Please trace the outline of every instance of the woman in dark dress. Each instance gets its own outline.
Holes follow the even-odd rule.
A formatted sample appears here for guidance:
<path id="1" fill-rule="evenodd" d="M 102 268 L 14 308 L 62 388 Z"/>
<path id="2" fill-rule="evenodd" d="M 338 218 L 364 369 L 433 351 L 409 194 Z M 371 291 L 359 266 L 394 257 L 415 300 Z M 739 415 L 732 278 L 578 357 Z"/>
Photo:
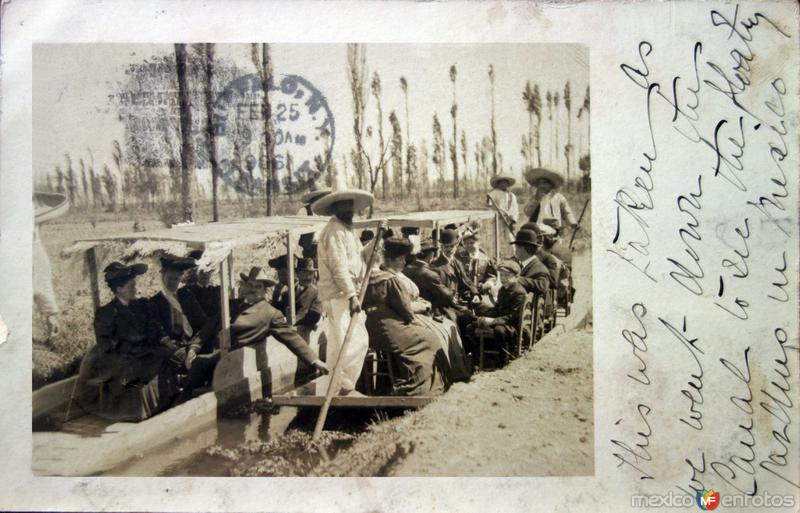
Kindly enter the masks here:
<path id="1" fill-rule="evenodd" d="M 107 284 L 114 294 L 114 299 L 96 311 L 94 323 L 96 343 L 83 360 L 79 376 L 80 393 L 77 398 L 82 407 L 89 412 L 115 421 L 137 421 L 145 419 L 167 408 L 173 403 L 179 391 L 177 380 L 178 370 L 183 362 L 180 351 L 168 338 L 159 336 L 159 329 L 148 301 L 136 297 L 136 277 L 146 272 L 147 266 L 143 264 L 128 266 L 114 261 L 104 271 Z"/>
<path id="2" fill-rule="evenodd" d="M 384 265 L 372 274 L 365 296 L 364 307 L 367 314 L 366 324 L 371 347 L 389 353 L 396 366 L 394 389 L 396 395 L 436 395 L 442 393 L 445 388 L 440 362 L 445 357 L 436 333 L 418 319 L 414 313 L 411 300 L 406 293 L 398 277 L 405 264 L 405 259 L 412 249 L 412 245 L 408 240 L 389 238 L 384 243 Z"/>

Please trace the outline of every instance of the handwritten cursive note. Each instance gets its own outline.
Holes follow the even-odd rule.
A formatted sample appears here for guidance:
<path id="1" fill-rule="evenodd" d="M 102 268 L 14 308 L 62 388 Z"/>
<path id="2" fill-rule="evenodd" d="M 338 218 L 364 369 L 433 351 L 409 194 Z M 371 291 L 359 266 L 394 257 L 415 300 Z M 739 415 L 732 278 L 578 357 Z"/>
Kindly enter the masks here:
<path id="1" fill-rule="evenodd" d="M 772 12 L 769 4 L 742 3 L 693 11 L 700 13 L 689 32 L 673 29 L 674 38 L 644 37 L 630 48 L 630 59 L 618 64 L 622 104 L 638 112 L 641 121 L 628 129 L 631 169 L 621 172 L 603 213 L 610 221 L 602 260 L 610 270 L 600 281 L 607 284 L 614 312 L 628 311 L 628 315 L 614 314 L 618 342 L 612 343 L 613 369 L 622 399 L 614 405 L 607 446 L 621 482 L 630 481 L 630 493 L 695 495 L 713 489 L 722 495 L 756 498 L 760 493 L 800 498 L 800 453 L 797 264 L 798 230 L 798 77 L 792 21 Z"/>

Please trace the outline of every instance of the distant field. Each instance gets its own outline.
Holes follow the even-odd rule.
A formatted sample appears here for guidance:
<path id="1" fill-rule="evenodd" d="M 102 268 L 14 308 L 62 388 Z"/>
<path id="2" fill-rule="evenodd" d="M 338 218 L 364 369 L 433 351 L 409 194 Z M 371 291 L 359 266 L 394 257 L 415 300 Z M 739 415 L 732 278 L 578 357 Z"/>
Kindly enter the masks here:
<path id="1" fill-rule="evenodd" d="M 92 322 L 94 315 L 88 282 L 80 256 L 61 258 L 61 250 L 79 239 L 133 231 L 134 221 L 146 230 L 165 227 L 156 212 L 142 212 L 96 213 L 81 211 L 73 211 L 63 217 L 45 224 L 41 229 L 41 235 L 53 266 L 53 281 L 57 299 L 62 311 L 62 334 L 58 339 L 43 343 L 35 342 L 33 346 L 33 389 L 76 373 L 81 358 L 94 341 Z M 473 193 L 456 200 L 448 196 L 442 197 L 385 201 L 378 199 L 375 205 L 375 214 L 409 212 L 415 211 L 484 209 L 485 193 Z M 260 203 L 251 201 L 221 204 L 221 220 L 265 215 Z M 244 272 L 252 265 L 265 265 L 275 244 L 264 249 L 236 252 L 234 273 Z M 580 249 L 591 244 L 591 204 L 581 224 L 582 229 L 576 238 L 576 247 Z M 138 283 L 141 297 L 156 293 L 157 272 L 149 272 Z M 282 197 L 275 210 L 278 215 L 294 214 L 299 207 L 299 203 Z M 199 224 L 211 221 L 211 209 L 208 203 L 198 204 L 195 218 Z M 577 218 L 589 194 L 567 194 Z M 102 303 L 110 300 L 110 294 L 104 284 L 100 284 Z M 528 198 L 528 194 L 519 194 L 521 209 Z M 151 269 L 157 269 L 157 264 L 150 260 Z M 114 255 L 107 255 L 106 263 L 114 259 Z"/>

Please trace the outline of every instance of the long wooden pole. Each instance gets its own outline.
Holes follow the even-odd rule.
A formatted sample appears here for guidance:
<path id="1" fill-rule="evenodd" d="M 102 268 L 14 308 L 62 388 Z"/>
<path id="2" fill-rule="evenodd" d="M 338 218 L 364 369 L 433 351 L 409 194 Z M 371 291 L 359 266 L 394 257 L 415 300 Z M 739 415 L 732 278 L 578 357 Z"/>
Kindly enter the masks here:
<path id="1" fill-rule="evenodd" d="M 350 320 L 341 346 L 335 363 L 330 375 L 329 383 L 325 399 L 316 423 L 312 438 L 315 442 L 321 434 L 326 420 L 332 399 L 335 394 L 339 368 L 342 358 L 351 339 L 356 323 L 356 316 L 351 316 Z M 382 242 L 383 226 L 379 225 L 376 231 L 375 243 L 368 259 L 366 272 L 361 284 L 358 297 L 358 304 L 361 305 L 364 299 L 375 259 L 375 256 Z"/>
<path id="2" fill-rule="evenodd" d="M 575 237 L 576 233 L 586 211 L 588 204 L 590 200 L 590 196 L 585 202 L 578 220 L 576 226 L 573 230 L 573 232 L 570 240 L 569 249 L 572 250 Z"/>

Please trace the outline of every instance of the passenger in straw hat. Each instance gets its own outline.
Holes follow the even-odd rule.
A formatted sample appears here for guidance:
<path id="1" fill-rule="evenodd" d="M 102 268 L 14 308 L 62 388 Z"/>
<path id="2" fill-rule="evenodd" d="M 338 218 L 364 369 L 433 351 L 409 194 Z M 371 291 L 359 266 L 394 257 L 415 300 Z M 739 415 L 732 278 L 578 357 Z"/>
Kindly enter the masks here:
<path id="1" fill-rule="evenodd" d="M 237 347 L 265 342 L 270 335 L 282 343 L 304 363 L 313 367 L 322 374 L 328 374 L 328 366 L 320 360 L 303 338 L 299 334 L 295 327 L 291 326 L 281 312 L 269 304 L 266 300 L 267 288 L 276 285 L 274 281 L 268 278 L 263 268 L 255 266 L 247 274 L 241 273 L 241 297 L 235 302 L 232 314 L 232 322 L 230 328 L 232 346 Z"/>
<path id="2" fill-rule="evenodd" d="M 556 229 L 562 229 L 568 226 L 576 230 L 578 226 L 574 215 L 566 198 L 558 190 L 564 183 L 564 178 L 560 173 L 546 168 L 532 168 L 525 171 L 525 180 L 536 189 L 534 195 L 524 208 L 524 212 L 531 222 L 543 224 L 547 221 L 554 224 Z"/>
<path id="3" fill-rule="evenodd" d="M 316 200 L 312 205 L 312 210 L 316 215 L 330 216 L 330 219 L 318 236 L 319 297 L 329 322 L 328 340 L 326 360 L 332 367 L 339 358 L 341 395 L 359 395 L 355 388 L 368 348 L 369 341 L 365 323 L 365 315 L 361 310 L 358 295 L 361 282 L 366 272 L 363 253 L 371 248 L 371 244 L 364 247 L 353 229 L 353 216 L 373 204 L 374 196 L 370 193 L 362 190 L 346 188 L 342 177 L 337 176 L 332 193 Z M 346 353 L 339 355 L 351 317 L 355 323 Z"/>
<path id="4" fill-rule="evenodd" d="M 507 244 L 513 241 L 519 216 L 519 207 L 517 198 L 515 194 L 509 190 L 516 182 L 516 179 L 507 175 L 500 174 L 493 176 L 490 180 L 491 190 L 488 194 L 487 205 L 491 206 L 490 197 L 503 217 L 510 221 L 511 226 L 506 229 L 501 228 L 503 232 Z"/>

